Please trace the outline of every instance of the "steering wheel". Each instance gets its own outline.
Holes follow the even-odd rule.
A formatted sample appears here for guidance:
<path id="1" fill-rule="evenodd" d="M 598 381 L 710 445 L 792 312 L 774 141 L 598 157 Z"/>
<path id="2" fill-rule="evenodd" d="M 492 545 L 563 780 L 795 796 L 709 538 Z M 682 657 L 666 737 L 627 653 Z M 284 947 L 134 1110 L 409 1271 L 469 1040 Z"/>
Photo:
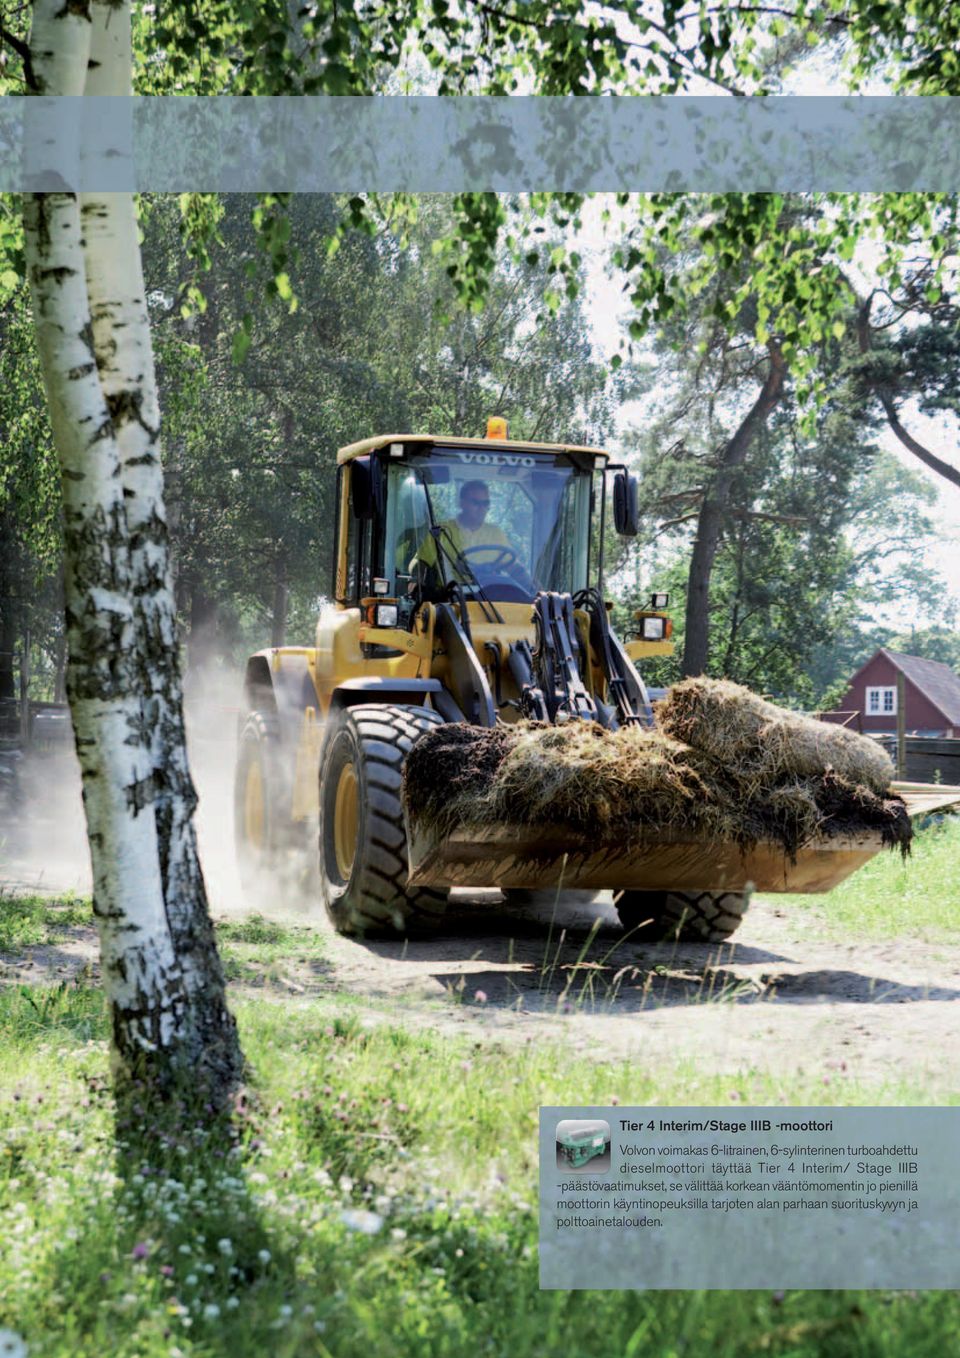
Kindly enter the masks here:
<path id="1" fill-rule="evenodd" d="M 518 553 L 508 546 L 498 543 L 479 543 L 462 549 L 461 555 L 469 561 L 472 556 L 482 552 L 496 554 L 481 563 L 485 568 L 490 569 L 497 567 L 507 569 L 518 560 Z"/>
<path id="2" fill-rule="evenodd" d="M 472 554 L 485 552 L 494 554 L 487 561 L 477 563 L 477 569 L 485 588 L 498 591 L 495 598 L 525 602 L 536 590 L 536 585 L 514 549 L 501 543 L 480 543 L 464 549 L 462 555 L 467 561 Z M 518 569 L 511 574 L 507 574 L 515 565 Z"/>

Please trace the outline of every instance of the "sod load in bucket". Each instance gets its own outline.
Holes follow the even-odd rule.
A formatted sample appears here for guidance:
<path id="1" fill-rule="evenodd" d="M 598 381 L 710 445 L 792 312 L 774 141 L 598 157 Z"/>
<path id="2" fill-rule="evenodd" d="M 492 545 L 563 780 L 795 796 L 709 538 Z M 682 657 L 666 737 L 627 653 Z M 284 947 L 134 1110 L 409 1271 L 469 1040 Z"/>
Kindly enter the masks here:
<path id="1" fill-rule="evenodd" d="M 620 854 L 669 839 L 704 845 L 735 845 L 743 854 L 759 845 L 775 848 L 787 865 L 807 848 L 867 839 L 908 852 L 912 830 L 906 804 L 892 791 L 893 764 L 878 743 L 846 729 L 791 713 L 730 682 L 698 678 L 676 684 L 656 709 L 654 727 L 625 726 L 611 732 L 592 722 L 574 721 L 556 727 L 527 722 L 485 729 L 463 724 L 447 724 L 426 735 L 411 751 L 404 770 L 403 796 L 413 844 L 435 844 L 467 835 L 542 833 L 554 843 L 568 835 L 574 845 L 592 844 Z"/>

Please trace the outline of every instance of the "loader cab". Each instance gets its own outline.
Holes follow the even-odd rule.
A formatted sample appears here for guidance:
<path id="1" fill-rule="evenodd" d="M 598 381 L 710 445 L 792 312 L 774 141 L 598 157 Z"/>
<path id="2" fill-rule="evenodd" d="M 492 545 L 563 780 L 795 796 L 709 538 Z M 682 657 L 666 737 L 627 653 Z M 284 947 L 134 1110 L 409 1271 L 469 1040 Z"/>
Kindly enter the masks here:
<path id="1" fill-rule="evenodd" d="M 347 536 L 338 553 L 338 600 L 346 605 L 370 595 L 436 600 L 460 589 L 468 597 L 481 590 L 492 601 L 529 602 L 542 590 L 575 593 L 589 584 L 592 543 L 591 526 L 604 459 L 599 450 L 581 450 L 514 444 L 496 446 L 484 440 L 397 440 L 363 451 L 340 467 L 349 477 L 350 514 L 341 503 L 340 529 Z"/>

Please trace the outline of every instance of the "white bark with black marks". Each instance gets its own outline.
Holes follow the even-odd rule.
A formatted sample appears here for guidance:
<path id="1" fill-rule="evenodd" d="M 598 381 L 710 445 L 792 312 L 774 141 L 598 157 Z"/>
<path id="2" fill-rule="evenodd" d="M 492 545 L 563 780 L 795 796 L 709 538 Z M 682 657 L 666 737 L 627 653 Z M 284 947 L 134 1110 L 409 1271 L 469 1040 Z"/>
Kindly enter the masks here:
<path id="1" fill-rule="evenodd" d="M 78 205 L 74 194 L 28 195 L 25 201 L 25 242 L 38 345 L 62 475 L 64 515 L 65 599 L 68 653 L 67 686 L 82 777 L 94 882 L 94 902 L 100 936 L 105 986 L 110 999 L 117 1056 L 126 1064 L 135 1050 L 165 1047 L 173 1040 L 183 1009 L 181 976 L 164 913 L 155 819 L 141 812 L 151 794 L 152 772 L 143 732 L 124 507 L 117 449 L 96 371 L 84 277 Z"/>
<path id="2" fill-rule="evenodd" d="M 144 690 L 147 696 L 164 892 L 171 930 L 193 1004 L 206 1010 L 214 993 L 223 994 L 223 980 L 215 953 L 192 817 L 198 803 L 188 767 L 183 718 L 177 630 L 159 440 L 160 417 L 145 289 L 133 201 L 127 194 L 83 194 L 81 201 L 87 275 L 96 357 L 119 448 L 137 588 Z M 93 0 L 91 59 L 86 94 L 130 95 L 132 63 L 129 9 L 104 0 Z M 215 1032 L 227 1019 L 220 1000 L 202 1022 L 208 1041 L 215 1041 Z"/>
<path id="3" fill-rule="evenodd" d="M 240 1073 L 240 1055 L 207 909 L 192 820 L 196 799 L 187 764 L 159 446 L 159 409 L 133 199 L 130 194 L 28 194 L 25 209 L 25 235 L 38 338 L 64 486 L 68 658 L 67 684 L 84 782 L 84 797 L 94 874 L 94 896 L 120 1072 L 141 1071 L 165 1084 L 182 1067 L 204 1081 L 208 1096 L 222 1102 Z M 130 9 L 125 0 L 68 1 L 59 8 L 40 0 L 35 18 L 36 61 L 45 93 L 77 92 L 77 66 L 82 68 L 81 93 L 104 95 L 131 93 Z"/>

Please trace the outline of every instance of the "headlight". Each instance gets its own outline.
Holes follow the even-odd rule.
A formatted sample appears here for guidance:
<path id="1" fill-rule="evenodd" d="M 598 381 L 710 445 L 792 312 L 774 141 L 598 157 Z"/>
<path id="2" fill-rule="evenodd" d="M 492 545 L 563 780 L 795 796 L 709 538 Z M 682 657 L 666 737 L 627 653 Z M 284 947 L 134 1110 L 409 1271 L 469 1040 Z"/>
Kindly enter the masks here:
<path id="1" fill-rule="evenodd" d="M 644 617 L 641 623 L 641 635 L 644 640 L 660 640 L 664 638 L 665 620 L 659 617 Z"/>
<path id="2" fill-rule="evenodd" d="M 669 605 L 669 593 L 654 593 L 651 597 L 651 606 L 653 610 L 665 610 Z"/>
<path id="3" fill-rule="evenodd" d="M 377 604 L 375 608 L 375 625 L 379 627 L 396 627 L 398 620 L 398 608 L 396 604 Z"/>

